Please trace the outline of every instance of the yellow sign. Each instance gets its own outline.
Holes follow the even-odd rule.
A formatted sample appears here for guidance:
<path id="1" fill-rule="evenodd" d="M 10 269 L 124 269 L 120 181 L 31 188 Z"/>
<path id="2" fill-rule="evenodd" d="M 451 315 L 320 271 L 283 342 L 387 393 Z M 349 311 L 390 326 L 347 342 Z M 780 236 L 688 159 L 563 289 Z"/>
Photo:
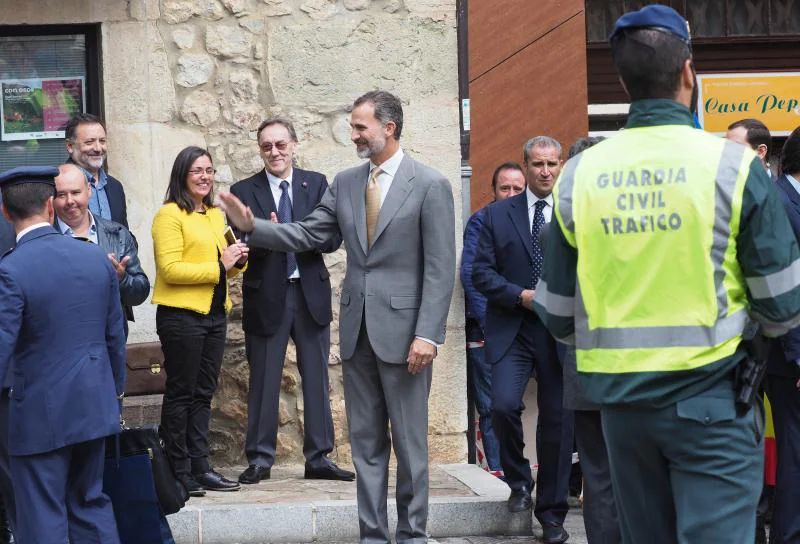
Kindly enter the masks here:
<path id="1" fill-rule="evenodd" d="M 701 125 L 706 131 L 723 135 L 730 124 L 745 118 L 754 118 L 763 122 L 769 129 L 773 136 L 786 136 L 800 125 L 800 73 L 794 72 L 710 74 L 697 76 L 699 88 L 698 115 Z"/>

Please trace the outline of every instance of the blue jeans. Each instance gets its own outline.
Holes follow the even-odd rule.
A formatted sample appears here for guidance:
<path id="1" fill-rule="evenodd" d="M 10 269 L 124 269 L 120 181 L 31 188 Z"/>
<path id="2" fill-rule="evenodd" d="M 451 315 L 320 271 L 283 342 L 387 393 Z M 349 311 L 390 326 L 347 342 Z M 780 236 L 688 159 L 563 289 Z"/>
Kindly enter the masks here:
<path id="1" fill-rule="evenodd" d="M 493 429 L 491 416 L 492 408 L 491 366 L 486 360 L 484 347 L 467 348 L 467 358 L 472 370 L 470 387 L 472 387 L 475 405 L 479 415 L 479 423 L 486 460 L 490 470 L 497 471 L 501 470 L 499 445 Z"/>

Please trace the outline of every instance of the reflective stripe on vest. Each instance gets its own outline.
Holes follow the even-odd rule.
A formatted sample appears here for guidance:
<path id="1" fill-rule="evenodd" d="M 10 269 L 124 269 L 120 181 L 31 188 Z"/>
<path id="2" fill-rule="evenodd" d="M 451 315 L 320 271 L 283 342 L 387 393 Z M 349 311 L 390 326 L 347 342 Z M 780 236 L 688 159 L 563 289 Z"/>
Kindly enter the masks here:
<path id="1" fill-rule="evenodd" d="M 553 315 L 569 316 L 574 311 L 577 360 L 580 372 L 617 373 L 689 370 L 712 363 L 735 353 L 747 320 L 744 278 L 736 260 L 736 244 L 744 185 L 752 156 L 744 147 L 685 127 L 659 126 L 624 131 L 604 145 L 577 156 L 566 164 L 558 183 L 556 214 L 567 242 L 579 249 L 578 279 L 575 300 L 537 289 L 539 300 Z M 776 276 L 770 284 L 781 286 L 783 278 Z M 685 155 L 684 164 L 667 163 Z"/>

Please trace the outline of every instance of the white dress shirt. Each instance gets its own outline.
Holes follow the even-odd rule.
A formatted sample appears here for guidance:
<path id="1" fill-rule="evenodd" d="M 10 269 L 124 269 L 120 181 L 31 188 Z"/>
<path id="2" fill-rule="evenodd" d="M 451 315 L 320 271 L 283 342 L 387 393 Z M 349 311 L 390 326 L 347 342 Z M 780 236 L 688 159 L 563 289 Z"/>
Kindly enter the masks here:
<path id="1" fill-rule="evenodd" d="M 294 209 L 293 202 L 292 185 L 293 169 L 291 170 L 286 178 L 278 178 L 265 169 L 276 208 L 276 216 L 282 192 L 280 185 L 283 180 L 287 181 L 289 186 L 287 190 L 290 201 Z M 299 268 L 295 267 L 294 271 L 289 276 L 290 279 L 300 278 Z M 301 218 L 294 217 L 294 210 L 293 212 L 293 220 L 298 220 Z"/>
<path id="2" fill-rule="evenodd" d="M 378 166 L 381 170 L 381 174 L 378 177 L 377 182 L 380 188 L 380 204 L 383 205 L 395 175 L 402 161 L 404 154 L 402 148 L 398 148 L 397 152 L 391 157 Z M 376 166 L 371 160 L 370 163 L 370 174 Z"/>
<path id="3" fill-rule="evenodd" d="M 549 194 L 543 199 L 538 198 L 529 188 L 526 188 L 527 203 L 528 207 L 529 230 L 532 230 L 535 211 L 535 205 L 539 200 L 543 200 L 546 204 L 542 210 L 545 223 L 549 223 L 551 221 L 553 209 L 553 198 L 552 193 Z"/>
<path id="4" fill-rule="evenodd" d="M 89 210 L 88 213 L 90 220 L 90 227 L 86 238 L 93 243 L 97 245 L 99 242 L 97 228 L 93 215 Z M 74 238 L 77 236 L 73 229 L 63 221 L 59 219 L 58 225 L 63 235 L 68 235 Z"/>
<path id="5" fill-rule="evenodd" d="M 46 226 L 53 226 L 49 223 L 45 222 L 41 222 L 32 225 L 24 229 L 17 234 L 16 241 L 18 244 L 22 237 L 23 237 L 28 233 L 36 229 Z"/>

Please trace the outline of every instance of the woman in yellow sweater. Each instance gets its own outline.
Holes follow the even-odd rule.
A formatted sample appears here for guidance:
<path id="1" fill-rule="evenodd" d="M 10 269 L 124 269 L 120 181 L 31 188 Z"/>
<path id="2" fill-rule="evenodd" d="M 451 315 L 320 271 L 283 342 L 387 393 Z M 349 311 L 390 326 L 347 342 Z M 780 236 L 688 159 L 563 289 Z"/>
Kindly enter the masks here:
<path id="1" fill-rule="evenodd" d="M 226 281 L 244 269 L 248 255 L 248 247 L 240 242 L 228 244 L 225 235 L 226 225 L 223 213 L 213 205 L 214 170 L 209 152 L 199 147 L 186 147 L 175 159 L 164 203 L 154 218 L 152 229 L 156 268 L 156 276 L 152 302 L 157 305 L 156 324 L 164 355 L 167 379 L 162 408 L 161 424 L 165 439 L 166 450 L 172 461 L 174 470 L 191 495 L 200 497 L 205 490 L 230 491 L 239 489 L 239 483 L 228 480 L 212 469 L 208 459 L 208 436 L 211 401 L 216 389 L 223 356 L 226 334 L 226 313 L 231 307 Z"/>

